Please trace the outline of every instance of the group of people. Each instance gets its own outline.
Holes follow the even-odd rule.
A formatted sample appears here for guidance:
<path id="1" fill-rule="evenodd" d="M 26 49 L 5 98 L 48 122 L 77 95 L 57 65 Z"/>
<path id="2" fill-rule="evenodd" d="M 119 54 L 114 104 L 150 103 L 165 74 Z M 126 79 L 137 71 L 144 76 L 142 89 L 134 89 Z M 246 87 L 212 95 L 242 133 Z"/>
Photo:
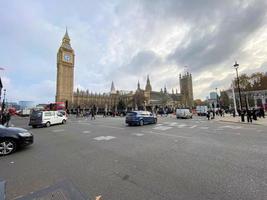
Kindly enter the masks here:
<path id="1" fill-rule="evenodd" d="M 224 117 L 225 111 L 222 109 L 217 109 L 219 110 L 214 111 L 216 110 L 208 110 L 206 114 L 206 115 L 208 119 L 208 120 L 216 118 L 215 117 L 215 115 L 218 116 Z"/>
<path id="2" fill-rule="evenodd" d="M 254 109 L 238 110 L 238 114 L 242 117 L 245 117 L 246 115 L 247 121 L 248 123 L 252 123 L 253 119 L 254 120 L 256 121 L 258 117 L 261 118 L 261 117 L 265 118 L 265 112 L 263 108 L 261 108 L 257 109 L 253 108 Z"/>
<path id="3" fill-rule="evenodd" d="M 1 124 L 7 126 L 8 128 L 11 117 L 11 114 L 7 111 L 5 111 L 0 114 L 0 118 Z"/>

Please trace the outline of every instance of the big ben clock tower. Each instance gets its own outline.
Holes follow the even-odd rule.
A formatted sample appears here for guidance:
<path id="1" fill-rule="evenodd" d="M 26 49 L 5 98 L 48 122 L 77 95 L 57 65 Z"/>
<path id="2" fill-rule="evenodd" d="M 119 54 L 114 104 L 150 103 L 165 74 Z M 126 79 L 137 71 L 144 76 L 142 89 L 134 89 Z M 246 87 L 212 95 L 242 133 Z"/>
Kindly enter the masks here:
<path id="1" fill-rule="evenodd" d="M 73 94 L 74 74 L 74 61 L 75 55 L 70 43 L 70 39 L 68 35 L 67 28 L 64 36 L 62 40 L 62 43 L 58 51 L 57 56 L 57 79 L 56 98 L 56 102 L 65 102 L 68 104 L 66 105 L 71 105 L 73 102 Z"/>

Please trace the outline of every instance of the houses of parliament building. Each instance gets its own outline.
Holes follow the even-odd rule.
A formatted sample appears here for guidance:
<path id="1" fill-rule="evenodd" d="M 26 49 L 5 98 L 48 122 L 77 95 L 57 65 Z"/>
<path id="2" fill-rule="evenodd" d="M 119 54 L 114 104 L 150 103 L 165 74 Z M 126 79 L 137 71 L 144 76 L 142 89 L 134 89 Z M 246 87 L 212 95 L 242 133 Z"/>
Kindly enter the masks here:
<path id="1" fill-rule="evenodd" d="M 193 98 L 192 75 L 187 72 L 183 75 L 179 74 L 180 90 L 180 94 L 172 89 L 172 93 L 167 91 L 166 86 L 160 91 L 153 91 L 150 81 L 149 76 L 147 76 L 146 87 L 142 89 L 138 80 L 136 91 L 124 91 L 116 90 L 113 81 L 111 85 L 111 89 L 109 93 L 94 93 L 87 91 L 89 90 L 84 91 L 77 89 L 74 92 L 74 77 L 75 55 L 73 48 L 71 46 L 70 39 L 67 30 L 62 40 L 62 43 L 57 54 L 57 72 L 56 95 L 56 102 L 65 102 L 68 109 L 76 108 L 78 107 L 87 109 L 94 106 L 100 109 L 112 110 L 117 109 L 117 105 L 122 102 L 127 110 L 146 109 L 151 110 L 158 107 L 163 107 L 167 106 L 172 108 L 177 107 L 193 107 Z"/>

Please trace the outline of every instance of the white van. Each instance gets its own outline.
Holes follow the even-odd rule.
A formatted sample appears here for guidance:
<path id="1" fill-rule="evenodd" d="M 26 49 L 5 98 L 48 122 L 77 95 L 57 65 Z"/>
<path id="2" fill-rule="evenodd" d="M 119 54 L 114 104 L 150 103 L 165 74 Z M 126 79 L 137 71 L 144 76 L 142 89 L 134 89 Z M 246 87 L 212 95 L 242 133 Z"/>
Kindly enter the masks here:
<path id="1" fill-rule="evenodd" d="M 176 112 L 176 117 L 177 119 L 181 118 L 186 119 L 192 118 L 192 114 L 189 109 L 177 109 Z"/>
<path id="2" fill-rule="evenodd" d="M 33 111 L 30 116 L 30 119 L 29 126 L 31 126 L 34 128 L 36 128 L 38 126 L 44 126 L 49 127 L 50 125 L 59 124 L 65 124 L 67 121 L 67 117 L 60 112 L 58 111 Z"/>

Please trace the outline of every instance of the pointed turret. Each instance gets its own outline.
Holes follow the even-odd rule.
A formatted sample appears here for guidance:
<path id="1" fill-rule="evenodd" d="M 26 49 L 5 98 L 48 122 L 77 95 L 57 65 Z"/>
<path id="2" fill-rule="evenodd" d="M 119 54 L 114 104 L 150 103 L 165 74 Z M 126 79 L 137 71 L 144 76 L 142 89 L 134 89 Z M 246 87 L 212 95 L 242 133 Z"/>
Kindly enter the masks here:
<path id="1" fill-rule="evenodd" d="M 65 36 L 64 34 L 64 39 L 70 40 L 68 33 L 67 27 L 66 26 Z"/>
<path id="2" fill-rule="evenodd" d="M 62 45 L 60 46 L 70 50 L 73 50 L 70 43 L 70 36 L 69 38 L 67 27 L 66 28 L 65 34 L 62 40 Z"/>
<path id="3" fill-rule="evenodd" d="M 151 92 L 152 90 L 152 88 L 150 82 L 149 75 L 147 75 L 147 80 L 146 87 L 145 88 L 146 92 Z"/>
<path id="4" fill-rule="evenodd" d="M 111 86 L 111 91 L 110 92 L 111 94 L 115 94 L 116 92 L 113 80 Z"/>
<path id="5" fill-rule="evenodd" d="M 137 90 L 141 90 L 139 81 L 138 79 Z"/>

